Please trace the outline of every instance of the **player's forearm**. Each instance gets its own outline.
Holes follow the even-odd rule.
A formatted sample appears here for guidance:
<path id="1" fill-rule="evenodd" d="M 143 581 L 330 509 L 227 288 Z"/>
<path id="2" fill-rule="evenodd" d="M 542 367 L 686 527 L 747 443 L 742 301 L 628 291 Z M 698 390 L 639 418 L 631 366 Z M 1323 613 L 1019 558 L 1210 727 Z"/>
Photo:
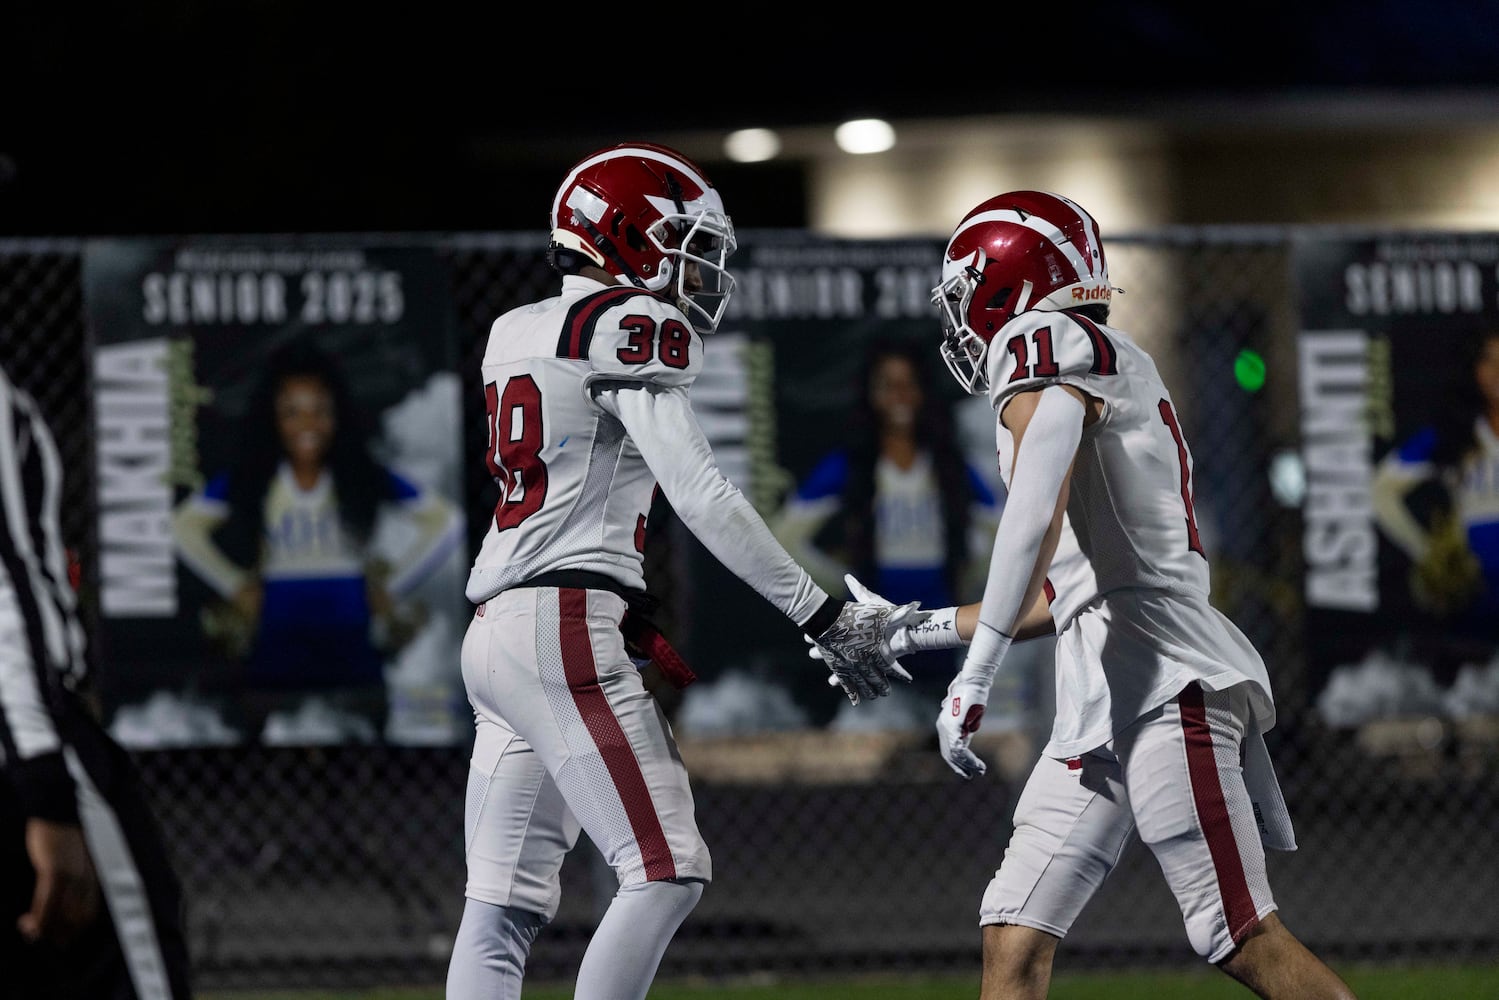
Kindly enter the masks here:
<path id="1" fill-rule="evenodd" d="M 685 392 L 623 388 L 608 390 L 608 404 L 624 424 L 679 519 L 716 559 L 795 623 L 804 627 L 829 601 L 828 595 L 780 544 L 748 499 L 721 474 L 706 437 L 691 411 Z"/>
<path id="2" fill-rule="evenodd" d="M 1035 594 L 1025 611 L 1015 624 L 1014 639 L 1020 641 L 1054 633 L 1055 627 L 1043 585 Z M 981 602 L 975 602 L 950 609 L 954 614 L 954 630 L 958 639 L 965 645 L 971 642 L 978 625 Z"/>
<path id="3" fill-rule="evenodd" d="M 901 653 L 954 648 L 971 644 L 979 626 L 982 602 L 973 602 L 965 605 L 934 609 L 926 620 L 905 630 Z M 1031 598 L 1026 610 L 1016 622 L 1012 640 L 1018 642 L 1054 633 L 1055 628 L 1045 590 L 1044 581 Z"/>
<path id="4" fill-rule="evenodd" d="M 1041 591 L 1037 593 L 1027 610 L 1017 622 L 1015 627 L 1014 640 L 1018 642 L 1042 636 L 1055 634 L 1056 627 L 1050 611 L 1050 605 L 1043 585 Z"/>
<path id="5" fill-rule="evenodd" d="M 979 603 L 971 635 L 976 635 L 983 624 L 1013 640 L 1036 635 L 1038 606 L 1044 606 L 1045 573 L 1055 552 L 1058 534 L 1051 525 L 1043 533 L 1020 532 L 1010 538 L 996 539 L 995 556 L 991 564 L 990 583 L 986 588 L 984 600 Z M 1032 567 L 1030 574 L 1022 582 L 1016 568 L 1028 564 Z M 1013 557 L 1001 555 L 1004 541 L 1012 544 Z M 1057 498 L 1057 504 L 1065 504 L 1065 488 Z M 996 576 L 1001 574 L 1005 577 L 998 587 L 994 585 Z M 1003 569 L 1007 561 L 1011 569 Z"/>
<path id="6" fill-rule="evenodd" d="M 789 618 L 800 625 L 805 624 L 827 600 L 828 595 L 779 543 L 750 503 L 737 488 L 720 475 L 710 488 L 686 487 L 678 493 L 688 498 L 685 503 L 678 503 L 664 482 L 663 489 L 676 514 L 716 559 Z"/>

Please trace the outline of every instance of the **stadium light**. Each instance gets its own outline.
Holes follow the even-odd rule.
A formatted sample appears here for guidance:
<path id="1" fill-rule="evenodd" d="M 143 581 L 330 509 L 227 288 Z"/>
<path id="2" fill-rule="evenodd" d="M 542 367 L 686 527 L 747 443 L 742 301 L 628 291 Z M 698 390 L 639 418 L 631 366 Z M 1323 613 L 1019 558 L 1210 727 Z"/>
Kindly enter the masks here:
<path id="1" fill-rule="evenodd" d="M 858 155 L 882 152 L 894 147 L 895 141 L 895 131 L 889 123 L 879 119 L 859 119 L 848 121 L 838 126 L 834 135 L 837 145 L 843 152 Z"/>
<path id="2" fill-rule="evenodd" d="M 747 128 L 731 132 L 724 141 L 724 152 L 733 162 L 748 163 L 761 162 L 772 159 L 780 153 L 781 141 L 779 134 L 773 130 L 764 128 Z"/>

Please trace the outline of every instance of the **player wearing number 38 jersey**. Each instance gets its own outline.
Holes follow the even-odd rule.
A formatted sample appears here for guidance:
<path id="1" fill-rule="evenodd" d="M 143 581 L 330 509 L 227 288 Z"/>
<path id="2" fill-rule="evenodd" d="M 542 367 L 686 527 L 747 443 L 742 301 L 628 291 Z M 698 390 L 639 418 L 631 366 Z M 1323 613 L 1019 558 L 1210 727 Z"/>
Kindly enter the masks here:
<path id="1" fill-rule="evenodd" d="M 641 450 L 661 445 L 660 457 L 675 464 L 676 448 L 707 447 L 692 425 L 685 394 L 703 366 L 703 342 L 674 303 L 646 289 L 605 285 L 582 275 L 566 275 L 560 297 L 512 312 L 495 323 L 483 364 L 490 442 L 486 462 L 502 493 L 468 584 L 468 596 L 476 605 L 540 573 L 579 569 L 604 575 L 627 589 L 644 590 L 643 567 L 644 529 L 658 481 Z M 625 421 L 659 416 L 669 421 L 658 438 L 636 443 Z M 789 601 L 811 602 L 816 595 L 786 590 Z M 537 346 L 545 344 L 551 356 L 537 357 Z M 705 460 L 696 471 L 712 467 Z"/>
<path id="2" fill-rule="evenodd" d="M 784 550 L 744 496 L 723 477 L 691 407 L 689 389 L 705 363 L 704 339 L 720 322 L 734 282 L 725 267 L 735 239 L 719 195 L 695 164 L 668 147 L 634 142 L 598 151 L 573 167 L 554 198 L 549 260 L 562 275 L 561 294 L 504 313 L 493 324 L 481 367 L 488 428 L 485 462 L 500 494 L 466 591 L 477 608 L 462 646 L 462 671 L 477 725 L 465 808 L 467 897 L 449 969 L 448 997 L 455 1000 L 518 998 L 531 943 L 558 908 L 561 863 L 583 829 L 618 876 L 619 888 L 584 955 L 574 997 L 644 998 L 669 941 L 712 877 L 709 853 L 697 826 L 688 777 L 668 723 L 642 681 L 631 652 L 649 655 L 680 685 L 692 674 L 643 616 L 650 603 L 642 570 L 646 520 L 657 488 L 707 549 L 807 635 L 841 656 L 837 678 L 853 702 L 889 693 L 892 675 L 908 680 L 885 638 L 917 609 L 829 597 Z"/>

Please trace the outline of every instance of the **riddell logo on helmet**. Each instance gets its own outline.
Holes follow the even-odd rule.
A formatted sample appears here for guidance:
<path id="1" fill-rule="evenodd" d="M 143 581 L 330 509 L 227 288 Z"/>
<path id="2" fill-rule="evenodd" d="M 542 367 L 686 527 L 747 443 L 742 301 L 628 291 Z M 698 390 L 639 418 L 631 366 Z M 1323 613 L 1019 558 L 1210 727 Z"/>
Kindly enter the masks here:
<path id="1" fill-rule="evenodd" d="M 1090 288 L 1072 288 L 1071 296 L 1074 302 L 1092 302 L 1102 300 L 1111 300 L 1112 290 L 1108 285 Z"/>

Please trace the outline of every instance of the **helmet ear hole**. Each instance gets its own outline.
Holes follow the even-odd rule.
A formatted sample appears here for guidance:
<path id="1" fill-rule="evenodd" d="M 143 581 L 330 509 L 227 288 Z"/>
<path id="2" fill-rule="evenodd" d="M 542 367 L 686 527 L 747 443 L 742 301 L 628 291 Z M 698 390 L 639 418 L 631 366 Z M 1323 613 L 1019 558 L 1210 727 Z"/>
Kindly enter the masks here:
<path id="1" fill-rule="evenodd" d="M 1005 303 L 1010 299 L 1013 288 L 1008 286 L 999 289 L 991 296 L 985 300 L 983 308 L 987 310 L 999 309 L 1003 308 Z"/>
<path id="2" fill-rule="evenodd" d="M 577 274 L 583 266 L 593 263 L 582 254 L 555 242 L 551 242 L 546 251 L 546 259 L 551 266 L 560 272 L 566 274 Z"/>

